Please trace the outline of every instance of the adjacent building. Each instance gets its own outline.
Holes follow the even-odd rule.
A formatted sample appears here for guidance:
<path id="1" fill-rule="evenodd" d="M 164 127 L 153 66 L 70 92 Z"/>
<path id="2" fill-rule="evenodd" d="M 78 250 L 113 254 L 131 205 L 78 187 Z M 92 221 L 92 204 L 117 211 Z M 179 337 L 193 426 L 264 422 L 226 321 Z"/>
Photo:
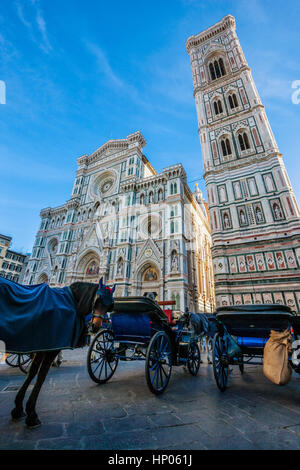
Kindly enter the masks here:
<path id="1" fill-rule="evenodd" d="M 295 311 L 300 312 L 300 225 L 299 210 L 284 163 L 258 92 L 235 30 L 235 17 L 228 15 L 215 25 L 188 39 L 185 45 L 191 61 L 196 108 L 208 199 L 213 245 L 212 250 L 217 306 L 257 303 L 272 303 L 287 304 Z"/>
<path id="2" fill-rule="evenodd" d="M 12 239 L 11 237 L 0 234 L 0 276 L 4 277 L 8 279 L 19 283 L 21 282 L 22 272 L 26 256 L 25 254 L 17 252 L 13 250 L 9 249 Z"/>
<path id="3" fill-rule="evenodd" d="M 116 284 L 116 295 L 142 295 L 147 292 L 155 292 L 159 301 L 176 300 L 176 311 L 184 311 L 186 307 L 193 311 L 214 311 L 214 294 L 210 228 L 206 204 L 198 187 L 192 192 L 187 183 L 185 170 L 181 164 L 171 165 L 158 174 L 142 151 L 146 141 L 140 132 L 135 132 L 124 139 L 110 140 L 90 155 L 84 155 L 77 160 L 78 168 L 71 196 L 65 204 L 54 208 L 46 208 L 41 211 L 41 223 L 25 274 L 24 283 L 33 284 L 46 282 L 53 286 L 63 286 L 75 281 L 97 282 L 102 275 L 108 285 Z"/>

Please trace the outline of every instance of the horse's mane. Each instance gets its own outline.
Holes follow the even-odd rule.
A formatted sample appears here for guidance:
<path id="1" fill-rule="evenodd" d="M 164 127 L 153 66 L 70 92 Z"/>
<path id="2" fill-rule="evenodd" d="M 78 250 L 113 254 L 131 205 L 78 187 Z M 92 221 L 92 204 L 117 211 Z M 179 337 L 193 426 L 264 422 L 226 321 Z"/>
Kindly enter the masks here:
<path id="1" fill-rule="evenodd" d="M 93 305 L 95 298 L 96 292 L 99 286 L 97 284 L 85 282 L 75 282 L 69 286 L 73 294 L 75 301 L 77 312 L 80 316 L 85 316 L 91 313 Z"/>

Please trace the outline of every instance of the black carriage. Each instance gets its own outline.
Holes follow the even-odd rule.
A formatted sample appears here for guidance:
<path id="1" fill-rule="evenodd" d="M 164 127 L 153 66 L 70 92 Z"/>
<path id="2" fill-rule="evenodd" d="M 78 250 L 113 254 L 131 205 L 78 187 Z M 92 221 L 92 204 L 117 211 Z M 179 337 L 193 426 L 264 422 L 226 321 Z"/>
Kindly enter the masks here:
<path id="1" fill-rule="evenodd" d="M 101 329 L 91 341 L 87 357 L 87 366 L 89 374 L 93 381 L 99 384 L 107 382 L 115 372 L 119 361 L 145 360 L 145 376 L 149 389 L 155 394 L 161 394 L 167 387 L 171 374 L 172 366 L 186 365 L 191 375 L 197 375 L 200 365 L 200 352 L 198 344 L 199 336 L 192 325 L 190 315 L 184 315 L 173 328 L 169 323 L 168 318 L 158 305 L 150 299 L 145 297 L 123 297 L 114 299 L 114 311 L 111 313 L 107 328 Z"/>
<path id="2" fill-rule="evenodd" d="M 294 340 L 300 333 L 299 318 L 286 306 L 270 304 L 272 305 L 250 305 L 223 307 L 217 309 L 216 318 L 216 324 L 218 331 L 215 335 L 213 342 L 213 367 L 216 384 L 221 391 L 225 391 L 227 387 L 229 366 L 237 365 L 243 374 L 245 364 L 263 364 L 264 347 L 270 336 L 270 330 L 283 331 L 289 328 Z M 230 339 L 234 341 L 238 346 L 234 353 L 234 345 Z M 300 369 L 291 364 L 295 371 L 300 373 Z"/>

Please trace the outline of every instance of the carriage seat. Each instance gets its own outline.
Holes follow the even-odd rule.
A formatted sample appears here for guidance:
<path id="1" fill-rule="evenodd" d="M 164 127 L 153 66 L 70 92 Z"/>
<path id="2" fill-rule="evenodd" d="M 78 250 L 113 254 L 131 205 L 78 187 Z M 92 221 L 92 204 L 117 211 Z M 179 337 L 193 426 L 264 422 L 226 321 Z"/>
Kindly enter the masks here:
<path id="1" fill-rule="evenodd" d="M 269 338 L 270 330 L 274 330 L 281 331 L 288 328 L 293 325 L 295 316 L 289 307 L 276 304 L 261 305 L 257 304 L 255 305 L 229 306 L 217 308 L 216 319 L 224 323 L 230 334 L 240 337 L 265 338 Z"/>
<path id="2" fill-rule="evenodd" d="M 125 297 L 115 297 L 114 302 L 114 308 L 111 314 L 113 316 L 120 315 L 125 316 L 127 315 L 131 317 L 137 315 L 145 316 L 145 315 L 149 317 L 151 321 L 157 323 L 165 328 L 169 327 L 169 323 L 168 318 L 166 315 L 157 303 L 149 298 L 142 296 L 129 296 Z"/>

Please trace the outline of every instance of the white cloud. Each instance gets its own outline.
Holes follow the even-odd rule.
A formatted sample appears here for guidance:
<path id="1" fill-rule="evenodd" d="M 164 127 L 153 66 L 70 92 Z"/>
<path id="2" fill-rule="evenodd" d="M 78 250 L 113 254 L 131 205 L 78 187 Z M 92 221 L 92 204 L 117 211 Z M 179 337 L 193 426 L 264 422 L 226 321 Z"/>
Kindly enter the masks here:
<path id="1" fill-rule="evenodd" d="M 95 57 L 97 61 L 99 67 L 102 71 L 108 80 L 110 82 L 120 88 L 127 86 L 114 72 L 111 67 L 107 58 L 104 52 L 99 46 L 94 44 L 90 42 L 85 42 L 85 44 L 87 48 Z"/>
<path id="2" fill-rule="evenodd" d="M 52 48 L 49 40 L 48 35 L 45 18 L 42 10 L 39 3 L 39 0 L 31 0 L 27 1 L 26 14 L 25 16 L 24 3 L 22 4 L 17 0 L 15 3 L 17 14 L 19 18 L 22 23 L 27 29 L 29 33 L 32 40 L 39 45 L 40 48 L 47 54 L 51 52 Z M 28 15 L 29 17 L 31 20 L 28 19 Z"/>

